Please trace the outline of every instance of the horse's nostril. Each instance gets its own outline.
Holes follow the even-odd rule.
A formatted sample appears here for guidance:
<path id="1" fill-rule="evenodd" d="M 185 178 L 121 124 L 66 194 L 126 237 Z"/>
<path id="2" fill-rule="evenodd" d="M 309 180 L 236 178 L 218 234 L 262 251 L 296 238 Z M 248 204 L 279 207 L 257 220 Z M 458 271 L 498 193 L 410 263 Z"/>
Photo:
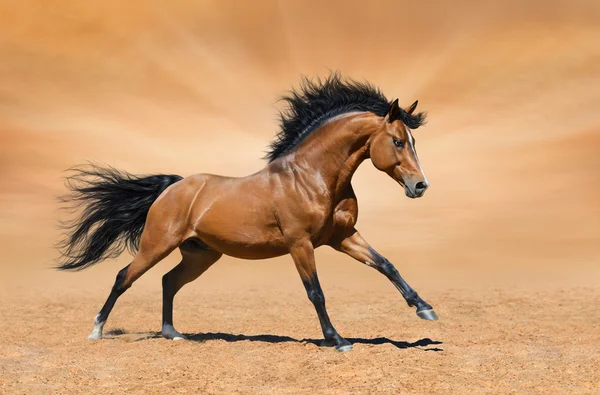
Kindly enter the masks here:
<path id="1" fill-rule="evenodd" d="M 421 181 L 416 183 L 415 188 L 416 191 L 421 192 L 428 188 L 428 184 L 425 182 Z"/>

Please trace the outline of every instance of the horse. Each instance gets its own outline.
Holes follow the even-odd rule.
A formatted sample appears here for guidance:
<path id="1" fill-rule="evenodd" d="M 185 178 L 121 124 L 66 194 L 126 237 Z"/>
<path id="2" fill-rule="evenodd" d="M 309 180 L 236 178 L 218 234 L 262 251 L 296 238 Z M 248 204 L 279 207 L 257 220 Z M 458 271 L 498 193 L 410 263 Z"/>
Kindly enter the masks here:
<path id="1" fill-rule="evenodd" d="M 420 165 L 411 131 L 425 124 L 425 112 L 415 113 L 418 101 L 405 108 L 400 107 L 397 99 L 391 102 L 372 84 L 344 78 L 336 72 L 323 79 L 311 80 L 304 77 L 299 88 L 282 97 L 287 105 L 280 113 L 280 130 L 269 146 L 266 166 L 256 173 L 240 178 L 209 174 L 196 174 L 185 178 L 175 175 L 139 176 L 92 163 L 72 168 L 65 181 L 70 191 L 61 201 L 81 209 L 80 215 L 64 224 L 67 230 L 58 248 L 61 254 L 57 268 L 63 270 L 81 270 L 108 258 L 117 257 L 126 247 L 135 255 L 131 263 L 119 271 L 107 300 L 95 318 L 89 340 L 99 340 L 108 317 L 117 300 L 138 278 L 178 247 L 182 256 L 181 262 L 163 277 L 162 337 L 174 340 L 187 339 L 173 326 L 173 301 L 176 294 L 184 285 L 198 278 L 224 255 L 250 260 L 265 259 L 290 254 L 319 319 L 324 338 L 323 344 L 342 352 L 351 350 L 353 346 L 336 331 L 328 315 L 316 268 L 314 249 L 327 245 L 377 270 L 389 279 L 421 319 L 438 320 L 436 313 L 401 276 L 392 263 L 373 248 L 357 231 L 358 203 L 351 183 L 353 175 L 362 162 L 370 158 L 375 168 L 387 174 L 402 187 L 409 198 L 421 198 L 429 185 Z"/>

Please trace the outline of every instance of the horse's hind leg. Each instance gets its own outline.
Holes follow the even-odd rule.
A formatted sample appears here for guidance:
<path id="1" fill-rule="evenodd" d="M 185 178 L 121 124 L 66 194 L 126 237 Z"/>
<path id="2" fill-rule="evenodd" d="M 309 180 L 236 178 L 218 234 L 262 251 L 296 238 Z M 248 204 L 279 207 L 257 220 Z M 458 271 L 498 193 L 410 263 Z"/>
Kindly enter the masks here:
<path id="1" fill-rule="evenodd" d="M 180 248 L 183 257 L 181 263 L 179 264 L 164 276 L 162 281 L 163 287 L 163 311 L 162 334 L 165 338 L 169 339 L 178 340 L 185 339 L 185 336 L 174 329 L 173 322 L 173 300 L 176 293 L 186 284 L 195 280 L 219 259 L 223 255 L 219 252 L 208 249 L 194 241 L 190 240 L 183 243 Z"/>
<path id="2" fill-rule="evenodd" d="M 174 250 L 182 241 L 174 235 L 169 233 L 163 233 L 163 229 L 157 229 L 147 228 L 142 235 L 140 243 L 140 248 L 132 262 L 118 273 L 110 294 L 108 298 L 100 311 L 94 319 L 94 327 L 87 339 L 94 340 L 98 340 L 102 338 L 102 331 L 107 319 L 117 300 L 139 277 Z"/>

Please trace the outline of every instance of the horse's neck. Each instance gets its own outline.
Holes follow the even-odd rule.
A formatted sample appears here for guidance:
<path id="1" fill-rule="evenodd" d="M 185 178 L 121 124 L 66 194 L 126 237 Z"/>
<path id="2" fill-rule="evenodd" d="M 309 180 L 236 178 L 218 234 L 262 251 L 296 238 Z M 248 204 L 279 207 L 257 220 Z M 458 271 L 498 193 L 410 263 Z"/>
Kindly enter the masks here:
<path id="1" fill-rule="evenodd" d="M 367 144 L 368 139 L 380 124 L 380 118 L 371 113 L 355 113 L 339 117 L 322 126 L 319 130 L 314 132 L 304 143 L 299 146 L 295 155 L 296 160 L 308 165 L 323 179 L 332 196 L 341 196 L 350 185 L 351 179 L 358 167 L 369 155 Z"/>

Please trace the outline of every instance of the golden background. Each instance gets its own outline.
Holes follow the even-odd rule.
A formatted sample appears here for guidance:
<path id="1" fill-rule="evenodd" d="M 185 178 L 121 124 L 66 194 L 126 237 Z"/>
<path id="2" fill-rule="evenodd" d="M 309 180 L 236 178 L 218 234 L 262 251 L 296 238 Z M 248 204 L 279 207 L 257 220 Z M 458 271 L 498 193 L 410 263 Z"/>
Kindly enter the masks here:
<path id="1" fill-rule="evenodd" d="M 360 205 L 359 229 L 373 245 L 391 258 L 406 260 L 405 271 L 416 265 L 441 285 L 451 280 L 497 285 L 560 282 L 598 284 L 600 249 L 599 183 L 600 167 L 600 7 L 591 2 L 533 2 L 511 1 L 500 4 L 469 2 L 300 2 L 280 1 L 234 2 L 176 1 L 166 3 L 138 0 L 125 2 L 105 1 L 3 2 L 0 6 L 0 237 L 3 271 L 37 273 L 57 255 L 51 249 L 58 236 L 56 196 L 64 193 L 61 170 L 91 160 L 136 173 L 174 173 L 184 175 L 202 172 L 242 176 L 262 168 L 265 148 L 277 130 L 278 98 L 299 82 L 300 76 L 325 76 L 332 70 L 377 84 L 387 96 L 407 105 L 416 99 L 429 114 L 429 125 L 415 132 L 421 161 L 432 186 L 422 200 L 407 200 L 401 188 L 365 161 L 354 181 Z"/>

